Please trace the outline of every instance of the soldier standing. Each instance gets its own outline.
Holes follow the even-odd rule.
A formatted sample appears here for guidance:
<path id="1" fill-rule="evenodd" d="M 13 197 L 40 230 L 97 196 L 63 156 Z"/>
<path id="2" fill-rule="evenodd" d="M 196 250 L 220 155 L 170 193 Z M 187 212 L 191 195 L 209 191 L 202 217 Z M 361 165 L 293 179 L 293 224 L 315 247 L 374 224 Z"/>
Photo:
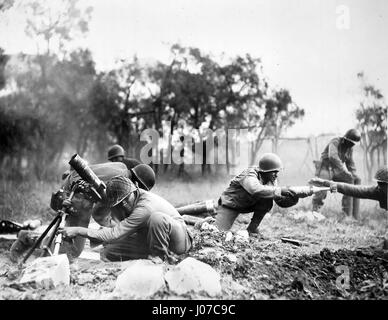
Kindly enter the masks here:
<path id="1" fill-rule="evenodd" d="M 356 169 L 353 157 L 353 146 L 360 141 L 360 133 L 355 129 L 349 129 L 343 137 L 336 137 L 331 140 L 322 152 L 320 161 L 317 161 L 316 168 L 316 177 L 351 184 L 361 184 L 361 179 L 356 174 Z M 356 219 L 358 216 L 359 204 L 359 200 L 346 195 L 344 195 L 342 199 L 342 211 L 347 216 L 353 215 Z M 313 211 L 319 211 L 324 204 L 324 200 L 327 196 L 327 192 L 321 192 L 314 195 L 312 201 Z"/>

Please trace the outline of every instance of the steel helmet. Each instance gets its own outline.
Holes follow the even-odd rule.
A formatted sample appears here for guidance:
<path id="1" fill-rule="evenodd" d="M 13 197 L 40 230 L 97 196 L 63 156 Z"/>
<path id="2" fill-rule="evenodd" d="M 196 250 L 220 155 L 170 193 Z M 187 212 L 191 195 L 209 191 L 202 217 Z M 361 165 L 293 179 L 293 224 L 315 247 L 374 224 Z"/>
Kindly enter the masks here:
<path id="1" fill-rule="evenodd" d="M 272 153 L 266 153 L 260 158 L 259 163 L 259 171 L 262 172 L 278 171 L 282 169 L 283 165 L 281 160 L 276 154 Z"/>
<path id="2" fill-rule="evenodd" d="M 155 174 L 153 170 L 149 165 L 145 164 L 140 164 L 136 166 L 131 170 L 133 174 L 140 183 L 139 187 L 148 191 L 152 189 L 152 188 L 155 184 Z"/>
<path id="3" fill-rule="evenodd" d="M 106 202 L 107 206 L 112 207 L 116 206 L 118 204 L 136 190 L 136 188 L 132 181 L 128 178 L 123 176 L 115 176 L 108 181 L 106 185 Z"/>
<path id="4" fill-rule="evenodd" d="M 355 144 L 360 141 L 361 137 L 361 136 L 358 130 L 354 129 L 351 129 L 347 131 L 344 136 L 345 139 Z"/>
<path id="5" fill-rule="evenodd" d="M 123 147 L 117 144 L 112 146 L 111 146 L 108 151 L 108 160 L 112 160 L 110 159 L 120 156 L 125 156 L 125 153 Z"/>
<path id="6" fill-rule="evenodd" d="M 382 168 L 378 169 L 374 177 L 374 179 L 378 182 L 388 183 L 388 171 L 387 167 Z"/>

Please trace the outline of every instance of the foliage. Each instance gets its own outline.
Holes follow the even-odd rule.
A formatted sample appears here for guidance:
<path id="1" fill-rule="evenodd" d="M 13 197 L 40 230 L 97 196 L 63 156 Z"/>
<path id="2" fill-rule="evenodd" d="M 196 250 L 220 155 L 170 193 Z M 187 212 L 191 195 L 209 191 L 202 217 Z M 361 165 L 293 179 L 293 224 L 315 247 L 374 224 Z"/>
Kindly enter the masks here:
<path id="1" fill-rule="evenodd" d="M 70 0 L 64 1 L 58 0 L 54 0 L 43 2 L 42 1 L 30 0 L 25 5 L 28 16 L 25 31 L 28 36 L 37 41 L 38 48 L 44 42 L 46 47 L 46 54 L 49 54 L 52 46 L 55 45 L 57 49 L 62 51 L 70 41 L 81 35 L 85 34 L 88 30 L 88 24 L 91 18 L 92 8 L 81 9 L 77 7 L 78 0 Z"/>
<path id="2" fill-rule="evenodd" d="M 14 4 L 15 0 L 1 0 L 0 3 L 0 12 L 5 11 L 11 8 Z"/>
<path id="3" fill-rule="evenodd" d="M 170 121 L 170 135 L 177 136 L 200 129 L 200 141 L 206 139 L 206 129 L 249 128 L 252 138 L 252 160 L 253 162 L 264 138 L 271 137 L 278 139 L 285 129 L 291 126 L 304 115 L 304 111 L 295 104 L 287 90 L 270 88 L 262 69 L 261 61 L 248 55 L 223 60 L 200 51 L 198 48 L 186 47 L 176 44 L 171 47 L 171 60 L 167 63 L 144 64 L 136 56 L 131 59 L 120 61 L 115 69 L 104 72 L 97 72 L 91 53 L 87 50 L 76 50 L 61 56 L 50 52 L 50 41 L 55 38 L 64 44 L 72 39 L 74 28 L 81 32 L 87 29 L 88 14 L 76 8 L 77 0 L 73 0 L 59 12 L 56 20 L 44 19 L 46 7 L 35 1 L 28 3 L 35 19 L 28 22 L 29 34 L 44 38 L 47 42 L 46 54 L 14 56 L 3 73 L 11 93 L 0 98 L 0 112 L 4 113 L 2 134 L 6 152 L 2 157 L 3 161 L 19 163 L 27 161 L 26 170 L 40 176 L 50 174 L 52 167 L 68 148 L 83 155 L 97 154 L 94 159 L 100 161 L 104 159 L 107 146 L 112 143 L 118 143 L 124 146 L 130 156 L 138 157 L 141 146 L 139 136 L 144 128 L 154 128 L 162 131 L 162 124 Z M 173 148 L 183 144 L 180 138 L 173 142 Z M 71 20 L 62 16 L 71 12 Z"/>
<path id="4" fill-rule="evenodd" d="M 366 83 L 363 73 L 359 73 L 358 76 L 362 83 L 363 97 L 360 103 L 360 107 L 356 111 L 356 116 L 361 133 L 361 145 L 364 150 L 364 161 L 368 174 L 369 181 L 371 179 L 377 164 L 378 167 L 387 162 L 386 154 L 387 150 L 387 105 L 384 98 L 379 89 L 377 89 L 372 85 Z"/>

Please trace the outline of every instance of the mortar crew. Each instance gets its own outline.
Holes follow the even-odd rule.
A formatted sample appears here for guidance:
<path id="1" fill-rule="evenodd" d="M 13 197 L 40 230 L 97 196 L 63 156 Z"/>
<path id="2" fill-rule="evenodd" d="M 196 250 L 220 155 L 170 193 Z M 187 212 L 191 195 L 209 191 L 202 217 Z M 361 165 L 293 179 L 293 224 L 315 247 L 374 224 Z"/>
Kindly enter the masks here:
<path id="1" fill-rule="evenodd" d="M 260 158 L 258 166 L 250 167 L 232 179 L 229 185 L 219 198 L 216 219 L 216 226 L 221 230 L 229 230 L 240 213 L 248 213 L 253 212 L 253 216 L 247 229 L 251 233 L 258 233 L 258 227 L 267 212 L 271 210 L 274 201 L 281 207 L 289 207 L 297 204 L 299 198 L 306 197 L 308 194 L 297 194 L 286 187 L 277 187 L 277 180 L 278 174 L 282 167 L 282 163 L 280 159 L 276 154 L 270 153 L 266 153 Z"/>
<path id="2" fill-rule="evenodd" d="M 112 162 L 121 162 L 125 164 L 127 166 L 128 170 L 132 169 L 138 165 L 142 163 L 136 159 L 132 158 L 129 158 L 125 157 L 125 152 L 123 147 L 117 144 L 115 144 L 108 149 L 108 160 Z"/>
<path id="3" fill-rule="evenodd" d="M 74 209 L 74 214 L 67 216 L 66 222 L 66 226 L 75 226 L 88 227 L 91 216 L 99 224 L 104 225 L 110 213 L 105 203 L 94 198 L 87 192 L 81 192 L 77 191 L 72 200 L 68 205 Z M 147 190 L 151 190 L 155 183 L 155 175 L 153 171 L 149 166 L 142 164 L 132 169 L 128 170 L 125 164 L 118 162 L 109 162 L 105 163 L 90 165 L 90 167 L 100 180 L 105 183 L 115 176 L 120 175 L 129 178 L 141 188 Z M 11 247 L 11 260 L 16 262 L 24 252 L 26 252 L 34 243 L 41 233 L 37 231 L 21 230 L 18 235 L 18 238 Z M 79 257 L 84 248 L 86 238 L 81 237 L 75 237 L 71 243 L 64 242 L 61 248 L 61 252 L 67 252 L 70 257 Z M 76 171 L 70 170 L 69 174 L 65 179 L 62 188 L 69 195 L 75 184 L 82 182 L 81 178 Z M 57 199 L 62 196 L 60 192 L 53 195 L 50 205 L 54 211 L 61 208 L 63 203 L 63 199 Z"/>
<path id="4" fill-rule="evenodd" d="M 96 230 L 80 227 L 66 227 L 61 230 L 66 239 L 81 236 L 94 241 L 101 241 L 104 245 L 104 256 L 111 261 L 119 261 L 131 259 L 147 258 L 149 256 L 158 256 L 171 262 L 171 252 L 178 254 L 186 253 L 191 248 L 192 240 L 182 217 L 168 201 L 155 194 L 138 188 L 127 177 L 117 176 L 108 181 L 106 190 L 108 204 L 111 209 L 111 218 L 109 226 Z"/>
<path id="5" fill-rule="evenodd" d="M 343 137 L 336 137 L 331 140 L 325 148 L 321 155 L 321 158 L 316 167 L 316 177 L 350 184 L 361 184 L 361 179 L 357 176 L 355 164 L 353 158 L 353 146 L 360 141 L 360 133 L 355 129 L 349 129 Z M 349 215 L 358 216 L 359 204 L 359 200 L 354 200 L 347 195 L 344 195 L 342 199 L 342 210 L 344 214 Z M 313 211 L 319 211 L 322 206 L 327 195 L 327 192 L 321 192 L 314 195 L 312 201 L 313 207 Z"/>
<path id="6" fill-rule="evenodd" d="M 374 177 L 374 180 L 377 181 L 377 185 L 370 186 L 360 185 L 355 185 L 351 184 L 332 181 L 319 178 L 313 178 L 308 182 L 314 185 L 321 186 L 334 187 L 338 192 L 343 194 L 349 196 L 366 199 L 370 199 L 378 201 L 381 208 L 387 210 L 387 195 L 388 173 L 388 169 L 386 165 L 385 167 L 378 169 Z"/>

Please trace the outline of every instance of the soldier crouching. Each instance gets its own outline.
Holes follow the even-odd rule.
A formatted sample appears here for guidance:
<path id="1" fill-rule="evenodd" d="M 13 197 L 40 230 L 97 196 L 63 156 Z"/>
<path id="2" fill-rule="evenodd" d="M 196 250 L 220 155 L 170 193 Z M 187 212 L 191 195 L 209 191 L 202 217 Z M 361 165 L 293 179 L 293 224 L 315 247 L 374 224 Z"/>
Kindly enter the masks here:
<path id="1" fill-rule="evenodd" d="M 282 163 L 279 157 L 271 153 L 263 155 L 259 161 L 259 165 L 248 168 L 232 179 L 229 185 L 219 198 L 216 219 L 216 226 L 221 230 L 229 230 L 240 213 L 248 213 L 253 212 L 253 216 L 247 230 L 251 233 L 258 233 L 258 228 L 265 215 L 272 209 L 273 201 L 281 207 L 289 207 L 297 204 L 299 198 L 307 197 L 309 194 L 301 193 L 297 194 L 288 187 L 277 187 L 277 177 L 279 172 L 282 168 Z"/>

